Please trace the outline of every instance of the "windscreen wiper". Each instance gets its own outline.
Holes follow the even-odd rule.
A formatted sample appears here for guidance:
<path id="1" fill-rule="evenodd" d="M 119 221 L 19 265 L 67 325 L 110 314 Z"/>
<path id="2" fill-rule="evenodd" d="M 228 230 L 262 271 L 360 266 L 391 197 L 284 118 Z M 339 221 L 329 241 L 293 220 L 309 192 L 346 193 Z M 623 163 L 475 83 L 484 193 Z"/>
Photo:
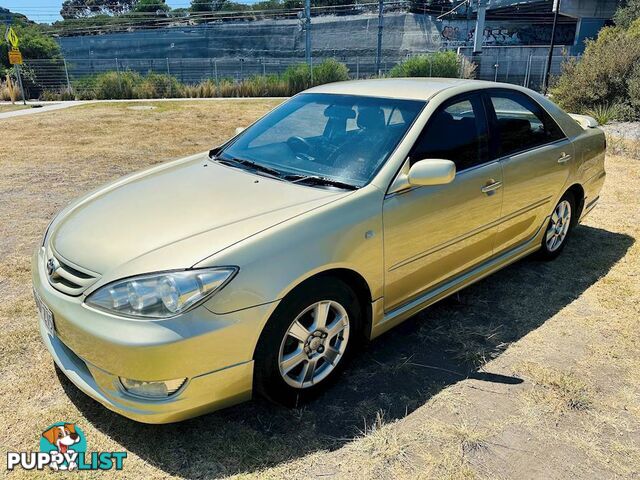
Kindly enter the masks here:
<path id="1" fill-rule="evenodd" d="M 313 175 L 305 176 L 298 176 L 290 175 L 285 178 L 291 180 L 291 183 L 297 183 L 323 186 L 332 186 L 343 189 L 351 190 L 355 190 L 359 188 L 358 186 L 336 180 L 331 178 Z"/>
<path id="2" fill-rule="evenodd" d="M 211 159 L 220 163 L 233 164 L 237 164 L 242 165 L 251 169 L 257 171 L 264 173 L 274 178 L 282 179 L 284 175 L 283 173 L 275 169 L 268 167 L 262 165 L 252 161 L 233 157 L 229 158 L 224 158 L 215 156 L 211 156 Z"/>

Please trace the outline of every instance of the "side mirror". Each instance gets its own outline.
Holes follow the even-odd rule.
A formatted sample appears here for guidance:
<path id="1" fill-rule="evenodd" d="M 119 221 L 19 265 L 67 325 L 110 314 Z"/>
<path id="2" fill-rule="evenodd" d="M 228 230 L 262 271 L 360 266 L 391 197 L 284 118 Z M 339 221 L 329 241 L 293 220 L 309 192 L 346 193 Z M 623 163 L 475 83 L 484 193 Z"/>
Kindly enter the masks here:
<path id="1" fill-rule="evenodd" d="M 407 180 L 411 186 L 428 186 L 448 184 L 455 179 L 456 167 L 453 161 L 441 159 L 425 159 L 416 162 L 412 165 L 408 173 Z"/>
<path id="2" fill-rule="evenodd" d="M 237 127 L 235 130 L 235 134 L 237 135 L 241 133 L 245 130 L 245 127 Z"/>

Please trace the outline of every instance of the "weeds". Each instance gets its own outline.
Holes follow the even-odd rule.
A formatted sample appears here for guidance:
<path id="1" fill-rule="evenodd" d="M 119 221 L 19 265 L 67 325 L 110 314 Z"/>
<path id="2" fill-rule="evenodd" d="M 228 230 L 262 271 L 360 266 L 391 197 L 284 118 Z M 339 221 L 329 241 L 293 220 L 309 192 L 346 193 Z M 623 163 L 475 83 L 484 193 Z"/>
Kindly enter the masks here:
<path id="1" fill-rule="evenodd" d="M 619 113 L 620 109 L 617 104 L 599 104 L 590 109 L 586 110 L 586 114 L 591 116 L 601 125 L 605 125 L 618 118 Z"/>
<path id="2" fill-rule="evenodd" d="M 462 456 L 469 453 L 485 448 L 488 436 L 488 433 L 476 426 L 472 426 L 464 421 L 460 423 L 451 425 L 447 425 L 444 429 L 443 433 L 459 446 Z"/>
<path id="3" fill-rule="evenodd" d="M 0 85 L 0 98 L 5 101 L 10 101 L 13 103 L 15 103 L 20 93 L 19 87 L 14 83 L 10 74 L 6 74 L 6 81 Z"/>
<path id="4" fill-rule="evenodd" d="M 592 403 L 590 391 L 585 382 L 578 378 L 572 372 L 565 372 L 554 369 L 533 364 L 526 364 L 523 368 L 534 384 L 534 388 L 528 394 L 530 399 L 538 406 L 557 414 L 562 414 L 571 411 L 580 411 L 589 409 Z"/>
<path id="5" fill-rule="evenodd" d="M 377 411 L 375 421 L 369 425 L 365 424 L 362 432 L 362 441 L 358 448 L 368 453 L 371 457 L 384 464 L 400 461 L 406 458 L 407 451 L 409 446 L 409 441 L 401 436 L 397 429 L 390 425 L 386 424 L 383 411 Z"/>

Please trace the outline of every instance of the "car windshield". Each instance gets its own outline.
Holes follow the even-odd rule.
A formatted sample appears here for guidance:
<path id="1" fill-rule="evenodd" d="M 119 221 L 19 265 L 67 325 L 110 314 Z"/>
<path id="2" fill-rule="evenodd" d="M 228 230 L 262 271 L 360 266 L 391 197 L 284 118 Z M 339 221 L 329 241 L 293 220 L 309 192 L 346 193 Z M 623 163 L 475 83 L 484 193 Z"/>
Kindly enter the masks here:
<path id="1" fill-rule="evenodd" d="M 218 159 L 254 168 L 295 182 L 332 185 L 360 187 L 368 183 L 398 144 L 425 104 L 421 101 L 405 100 L 348 95 L 324 94 L 301 94 L 288 101 L 261 119 L 242 133 L 230 144 L 217 154 Z"/>

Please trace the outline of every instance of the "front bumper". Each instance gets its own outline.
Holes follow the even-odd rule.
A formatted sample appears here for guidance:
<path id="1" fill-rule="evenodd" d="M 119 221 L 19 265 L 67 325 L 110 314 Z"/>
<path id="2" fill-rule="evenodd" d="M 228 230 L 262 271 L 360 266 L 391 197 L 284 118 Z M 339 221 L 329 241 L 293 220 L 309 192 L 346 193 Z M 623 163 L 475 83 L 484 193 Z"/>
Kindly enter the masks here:
<path id="1" fill-rule="evenodd" d="M 251 397 L 253 373 L 253 352 L 261 329 L 278 302 L 258 306 L 223 315 L 213 314 L 203 305 L 180 316 L 160 321 L 138 320 L 118 317 L 89 308 L 83 302 L 83 297 L 74 298 L 57 291 L 49 284 L 44 267 L 43 249 L 39 249 L 33 256 L 32 269 L 34 291 L 53 313 L 56 331 L 53 337 L 40 321 L 40 330 L 43 341 L 59 368 L 81 390 L 110 409 L 126 417 L 145 423 L 169 423 L 192 417 L 247 400 Z M 161 400 L 145 399 L 128 393 L 122 386 L 118 377 L 124 377 L 136 380 L 153 381 L 187 378 L 185 385 L 175 394 Z"/>

